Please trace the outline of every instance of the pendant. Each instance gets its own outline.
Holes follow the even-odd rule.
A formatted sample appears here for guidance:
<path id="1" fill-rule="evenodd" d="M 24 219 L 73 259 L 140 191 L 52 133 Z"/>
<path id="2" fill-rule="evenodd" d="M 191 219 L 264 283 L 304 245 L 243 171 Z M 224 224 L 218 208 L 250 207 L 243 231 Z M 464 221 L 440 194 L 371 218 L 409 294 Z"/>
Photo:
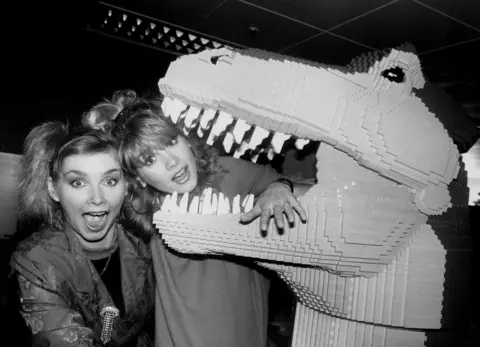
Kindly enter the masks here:
<path id="1" fill-rule="evenodd" d="M 105 344 L 109 342 L 111 338 L 111 334 L 113 329 L 113 323 L 115 319 L 119 316 L 119 311 L 116 307 L 112 306 L 105 306 L 101 311 L 100 313 L 103 318 L 103 325 L 101 335 L 101 341 Z"/>

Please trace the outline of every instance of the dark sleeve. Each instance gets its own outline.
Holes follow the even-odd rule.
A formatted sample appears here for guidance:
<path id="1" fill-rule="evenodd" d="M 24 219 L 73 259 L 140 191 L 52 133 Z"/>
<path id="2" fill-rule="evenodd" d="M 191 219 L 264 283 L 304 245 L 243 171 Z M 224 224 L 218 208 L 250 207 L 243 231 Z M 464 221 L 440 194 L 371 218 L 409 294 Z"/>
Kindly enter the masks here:
<path id="1" fill-rule="evenodd" d="M 248 194 L 260 195 L 269 185 L 283 176 L 278 173 L 270 166 L 257 164 L 244 160 L 231 157 L 220 157 L 219 160 L 220 165 L 228 171 L 221 183 L 221 190 L 230 193 L 232 197 L 237 194 L 243 195 Z"/>
<path id="2" fill-rule="evenodd" d="M 82 316 L 78 312 L 71 308 L 67 301 L 68 296 L 65 291 L 61 273 L 52 266 L 43 258 L 38 259 L 38 254 L 32 254 L 14 254 L 12 261 L 12 266 L 18 279 L 21 311 L 20 312 L 32 333 L 32 346 L 52 346 L 59 347 L 66 346 L 91 347 L 96 346 L 93 342 L 91 330 L 85 326 Z"/>

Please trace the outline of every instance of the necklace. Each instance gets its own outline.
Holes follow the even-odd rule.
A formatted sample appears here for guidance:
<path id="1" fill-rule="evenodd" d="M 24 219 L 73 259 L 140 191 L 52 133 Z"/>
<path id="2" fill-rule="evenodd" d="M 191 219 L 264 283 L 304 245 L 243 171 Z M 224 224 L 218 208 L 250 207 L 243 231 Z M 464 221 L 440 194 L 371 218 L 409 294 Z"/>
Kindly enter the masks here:
<path id="1" fill-rule="evenodd" d="M 97 273 L 98 273 L 100 277 L 104 274 L 108 267 L 112 257 L 118 249 L 118 236 L 116 230 L 114 235 L 113 244 L 108 247 L 97 249 L 99 248 L 93 250 L 84 248 L 83 251 L 87 258 L 91 261 L 96 263 L 95 267 L 97 267 L 99 262 L 104 259 L 108 256 L 108 258 L 102 270 L 97 269 Z"/>
<path id="2" fill-rule="evenodd" d="M 99 275 L 102 276 L 106 270 L 108 266 L 110 261 L 113 254 L 112 252 L 108 258 L 108 259 L 103 269 Z"/>

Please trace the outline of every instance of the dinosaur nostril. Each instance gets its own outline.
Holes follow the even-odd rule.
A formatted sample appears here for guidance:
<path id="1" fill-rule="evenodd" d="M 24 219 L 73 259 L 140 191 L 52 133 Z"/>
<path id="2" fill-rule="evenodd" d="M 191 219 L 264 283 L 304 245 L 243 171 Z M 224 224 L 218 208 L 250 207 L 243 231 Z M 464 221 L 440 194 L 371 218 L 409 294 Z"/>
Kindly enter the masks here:
<path id="1" fill-rule="evenodd" d="M 210 60 L 213 65 L 216 65 L 217 62 L 220 57 L 221 56 L 213 56 L 215 57 L 211 57 Z"/>

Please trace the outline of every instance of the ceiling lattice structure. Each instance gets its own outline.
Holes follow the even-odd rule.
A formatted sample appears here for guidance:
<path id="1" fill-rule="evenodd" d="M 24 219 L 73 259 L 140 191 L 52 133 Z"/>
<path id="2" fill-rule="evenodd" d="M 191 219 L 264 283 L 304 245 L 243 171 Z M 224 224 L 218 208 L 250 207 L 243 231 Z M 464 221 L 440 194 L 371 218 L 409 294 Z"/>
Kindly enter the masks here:
<path id="1" fill-rule="evenodd" d="M 144 15 L 115 6 L 100 2 L 95 6 L 95 15 L 92 20 L 88 23 L 87 30 L 149 47 L 158 50 L 177 55 L 190 54 L 209 49 L 241 47 L 240 45 L 230 43 L 169 23 Z"/>

